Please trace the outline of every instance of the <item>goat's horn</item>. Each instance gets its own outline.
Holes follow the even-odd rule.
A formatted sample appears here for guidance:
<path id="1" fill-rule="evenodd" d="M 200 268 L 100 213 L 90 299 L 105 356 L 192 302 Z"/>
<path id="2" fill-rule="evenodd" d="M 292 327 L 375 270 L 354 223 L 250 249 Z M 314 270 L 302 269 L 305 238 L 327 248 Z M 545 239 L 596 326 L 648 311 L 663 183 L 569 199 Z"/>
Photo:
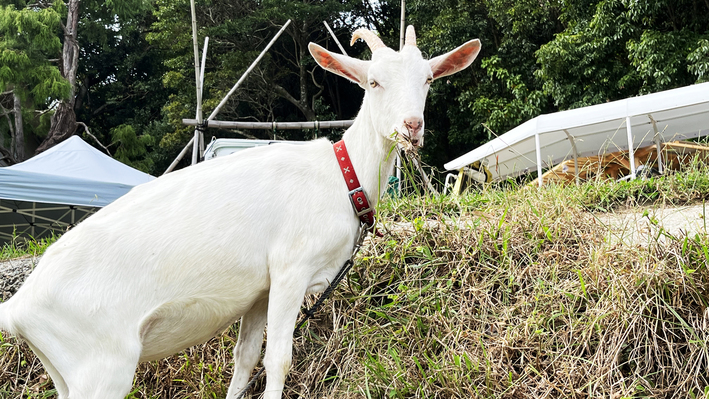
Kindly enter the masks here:
<path id="1" fill-rule="evenodd" d="M 352 38 L 350 45 L 353 45 L 357 39 L 363 39 L 367 44 L 371 50 L 373 52 L 381 48 L 385 48 L 386 46 L 382 41 L 376 34 L 369 30 L 364 28 L 359 28 L 353 33 Z"/>
<path id="2" fill-rule="evenodd" d="M 409 25 L 406 30 L 405 41 L 405 45 L 411 45 L 415 47 L 417 46 L 416 39 L 416 34 L 413 25 Z"/>

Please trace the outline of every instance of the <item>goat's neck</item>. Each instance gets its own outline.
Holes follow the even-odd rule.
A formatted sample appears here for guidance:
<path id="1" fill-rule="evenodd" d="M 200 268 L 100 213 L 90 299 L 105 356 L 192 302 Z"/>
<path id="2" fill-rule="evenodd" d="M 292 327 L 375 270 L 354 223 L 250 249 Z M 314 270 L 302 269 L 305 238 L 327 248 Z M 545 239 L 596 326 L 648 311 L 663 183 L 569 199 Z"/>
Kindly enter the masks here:
<path id="1" fill-rule="evenodd" d="M 396 157 L 396 151 L 391 151 L 394 142 L 384 137 L 383 132 L 377 132 L 363 106 L 363 111 L 358 115 L 353 124 L 342 136 L 361 185 L 367 193 L 372 206 L 375 206 L 386 189 L 389 175 L 391 174 Z"/>

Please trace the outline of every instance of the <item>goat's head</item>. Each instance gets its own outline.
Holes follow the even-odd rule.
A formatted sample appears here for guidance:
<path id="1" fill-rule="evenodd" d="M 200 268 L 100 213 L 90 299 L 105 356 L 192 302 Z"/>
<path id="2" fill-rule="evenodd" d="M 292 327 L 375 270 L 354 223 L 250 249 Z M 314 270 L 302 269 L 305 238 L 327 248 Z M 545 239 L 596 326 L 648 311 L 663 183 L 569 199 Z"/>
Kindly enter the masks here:
<path id="1" fill-rule="evenodd" d="M 368 113 L 374 128 L 389 139 L 403 141 L 416 147 L 423 145 L 424 124 L 423 113 L 426 98 L 430 85 L 435 79 L 455 73 L 469 66 L 479 53 L 481 45 L 478 39 L 472 40 L 450 52 L 429 60 L 424 60 L 416 44 L 416 38 L 413 26 L 407 26 L 405 44 L 401 51 L 397 52 L 385 46 L 379 37 L 367 29 L 359 29 L 354 32 L 351 45 L 360 37 L 367 43 L 372 52 L 372 61 L 365 61 L 330 52 L 315 43 L 309 43 L 309 49 L 316 62 L 323 68 L 360 85 L 365 91 L 365 107 L 362 111 Z"/>

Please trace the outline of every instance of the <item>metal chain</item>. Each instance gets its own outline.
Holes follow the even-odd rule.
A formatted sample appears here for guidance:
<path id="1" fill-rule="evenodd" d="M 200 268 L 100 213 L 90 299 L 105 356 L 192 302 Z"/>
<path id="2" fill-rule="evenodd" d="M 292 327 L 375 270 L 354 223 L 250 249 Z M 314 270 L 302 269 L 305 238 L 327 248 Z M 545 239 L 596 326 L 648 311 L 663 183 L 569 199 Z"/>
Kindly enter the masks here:
<path id="1" fill-rule="evenodd" d="M 358 253 L 366 237 L 370 230 L 365 223 L 361 223 L 358 232 L 357 239 L 350 258 L 344 263 L 340 270 L 330 283 L 326 290 L 322 293 L 313 306 L 308 309 L 304 310 L 300 321 L 295 325 L 294 334 L 312 318 L 322 304 L 331 294 L 335 289 L 339 283 L 348 273 L 354 263 L 354 259 Z M 254 376 L 236 397 L 235 399 L 242 399 L 246 392 L 251 388 L 266 369 L 262 366 Z M 376 225 L 373 222 L 372 226 Z"/>

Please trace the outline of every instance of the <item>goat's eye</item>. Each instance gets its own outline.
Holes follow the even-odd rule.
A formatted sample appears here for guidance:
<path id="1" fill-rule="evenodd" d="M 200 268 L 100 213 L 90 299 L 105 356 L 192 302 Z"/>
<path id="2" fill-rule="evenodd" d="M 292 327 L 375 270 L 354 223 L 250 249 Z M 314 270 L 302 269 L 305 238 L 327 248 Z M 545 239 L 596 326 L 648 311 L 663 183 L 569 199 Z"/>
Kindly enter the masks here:
<path id="1" fill-rule="evenodd" d="M 428 77 L 426 81 L 426 84 L 430 84 L 429 85 L 433 82 L 433 78 L 432 77 Z"/>
<path id="2" fill-rule="evenodd" d="M 369 83 L 372 88 L 375 88 L 379 86 L 378 82 L 374 81 L 376 80 L 371 80 Z"/>

